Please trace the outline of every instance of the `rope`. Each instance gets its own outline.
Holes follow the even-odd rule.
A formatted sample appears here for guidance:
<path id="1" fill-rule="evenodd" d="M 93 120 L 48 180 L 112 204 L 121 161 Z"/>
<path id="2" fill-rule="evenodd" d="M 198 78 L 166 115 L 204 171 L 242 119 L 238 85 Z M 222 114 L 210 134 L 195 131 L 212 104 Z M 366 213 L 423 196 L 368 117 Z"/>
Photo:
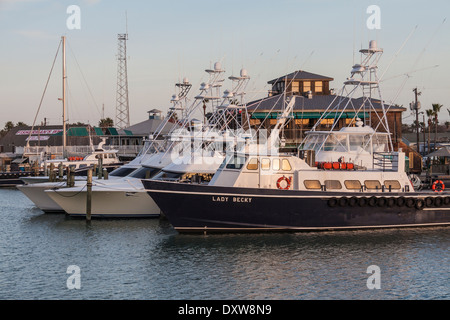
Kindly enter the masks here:
<path id="1" fill-rule="evenodd" d="M 33 123 L 28 139 L 30 139 L 31 136 L 33 132 L 37 118 L 38 115 L 41 108 L 46 91 L 49 83 L 52 72 L 54 68 L 57 57 L 61 46 L 62 40 L 61 40 L 58 46 L 56 53 L 47 81 L 42 95 L 41 98 L 38 109 L 35 116 Z"/>

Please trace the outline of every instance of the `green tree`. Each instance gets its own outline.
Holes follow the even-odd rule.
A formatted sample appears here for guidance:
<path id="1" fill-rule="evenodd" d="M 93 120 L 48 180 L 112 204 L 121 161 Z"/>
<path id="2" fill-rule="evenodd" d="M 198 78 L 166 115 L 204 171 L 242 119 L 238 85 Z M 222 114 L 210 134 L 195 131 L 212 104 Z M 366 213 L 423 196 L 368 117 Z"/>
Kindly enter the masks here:
<path id="1" fill-rule="evenodd" d="M 426 114 L 428 118 L 428 153 L 432 152 L 431 151 L 430 146 L 430 138 L 432 122 L 432 119 L 434 115 L 434 111 L 432 109 L 428 109 L 427 111 L 426 109 Z"/>
<path id="2" fill-rule="evenodd" d="M 443 106 L 444 105 L 437 103 L 433 103 L 432 106 L 433 113 L 435 125 L 435 136 L 434 147 L 436 150 L 437 143 L 438 122 L 438 115 L 440 111 Z"/>
<path id="3" fill-rule="evenodd" d="M 108 117 L 107 118 L 101 119 L 100 118 L 99 124 L 98 124 L 100 128 L 104 128 L 113 127 L 114 123 L 112 119 Z"/>

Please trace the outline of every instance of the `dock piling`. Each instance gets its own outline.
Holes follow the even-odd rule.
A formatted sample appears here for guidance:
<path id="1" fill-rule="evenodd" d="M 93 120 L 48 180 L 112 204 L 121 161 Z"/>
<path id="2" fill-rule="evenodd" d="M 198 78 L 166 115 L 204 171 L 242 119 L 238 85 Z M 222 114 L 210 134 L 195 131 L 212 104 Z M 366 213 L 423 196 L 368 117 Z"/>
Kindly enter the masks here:
<path id="1" fill-rule="evenodd" d="M 87 173 L 87 194 L 86 213 L 86 221 L 89 222 L 91 221 L 91 216 L 92 196 L 92 182 L 93 170 L 91 169 L 89 169 Z"/>

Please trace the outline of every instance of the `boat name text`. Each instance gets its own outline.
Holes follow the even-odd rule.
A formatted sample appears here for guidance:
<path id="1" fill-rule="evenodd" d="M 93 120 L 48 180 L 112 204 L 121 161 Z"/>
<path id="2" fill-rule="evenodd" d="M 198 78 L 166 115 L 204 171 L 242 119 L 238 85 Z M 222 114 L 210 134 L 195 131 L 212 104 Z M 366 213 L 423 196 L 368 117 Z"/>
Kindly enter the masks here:
<path id="1" fill-rule="evenodd" d="M 252 198 L 250 197 L 234 197 L 216 196 L 212 196 L 212 201 L 215 202 L 229 202 L 246 203 L 250 203 L 252 202 Z"/>

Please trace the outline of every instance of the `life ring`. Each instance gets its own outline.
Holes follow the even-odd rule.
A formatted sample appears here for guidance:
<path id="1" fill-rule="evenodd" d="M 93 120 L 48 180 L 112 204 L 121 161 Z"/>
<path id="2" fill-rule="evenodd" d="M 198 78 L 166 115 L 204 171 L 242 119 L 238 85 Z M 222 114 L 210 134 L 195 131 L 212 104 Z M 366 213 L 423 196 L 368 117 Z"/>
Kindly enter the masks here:
<path id="1" fill-rule="evenodd" d="M 279 189 L 286 190 L 290 189 L 291 183 L 291 178 L 288 178 L 284 176 L 282 177 L 280 177 L 277 181 L 277 188 Z M 282 187 L 281 184 L 282 181 L 285 181 L 286 183 L 286 187 Z"/>
<path id="2" fill-rule="evenodd" d="M 445 189 L 445 185 L 441 180 L 437 180 L 433 183 L 432 188 L 432 190 L 436 192 L 443 192 Z"/>

